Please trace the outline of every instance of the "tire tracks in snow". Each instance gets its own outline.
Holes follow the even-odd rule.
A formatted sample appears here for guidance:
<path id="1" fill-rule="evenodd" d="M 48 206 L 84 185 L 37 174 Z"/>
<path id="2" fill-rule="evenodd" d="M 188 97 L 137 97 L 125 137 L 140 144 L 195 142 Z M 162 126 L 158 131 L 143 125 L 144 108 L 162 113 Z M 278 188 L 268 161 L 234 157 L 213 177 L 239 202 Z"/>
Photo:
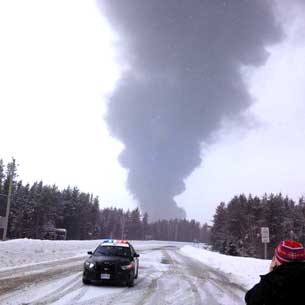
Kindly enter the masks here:
<path id="1" fill-rule="evenodd" d="M 122 294 L 118 299 L 112 299 L 110 303 L 102 303 L 106 305 L 124 304 L 137 305 L 183 305 L 187 304 L 190 305 L 201 305 L 202 303 L 200 294 L 195 284 L 190 279 L 185 277 L 179 265 L 171 256 L 172 249 L 160 249 L 162 256 L 160 263 L 163 264 L 167 264 L 169 267 L 156 277 L 149 278 L 145 278 L 142 283 L 137 283 L 136 289 L 132 288 L 126 294 Z M 79 305 L 86 305 L 85 304 L 76 304 Z M 178 295 L 176 298 L 177 292 L 178 290 Z"/>
<path id="2" fill-rule="evenodd" d="M 0 273 L 0 295 L 6 294 L 30 285 L 42 282 L 47 281 L 69 275 L 82 270 L 83 257 L 77 257 L 63 260 L 40 264 L 27 266 L 18 268 L 15 268 L 1 272 Z"/>
<path id="3" fill-rule="evenodd" d="M 68 294 L 70 294 L 79 289 L 83 286 L 81 281 L 80 278 L 81 273 L 79 272 L 71 280 L 64 284 L 48 294 L 40 298 L 33 301 L 26 303 L 21 304 L 24 305 L 45 305 L 53 303 L 59 300 Z"/>
<path id="4" fill-rule="evenodd" d="M 209 266 L 195 260 L 191 258 L 185 256 L 180 252 L 177 251 L 173 252 L 180 266 L 182 262 L 182 264 L 187 267 L 187 276 L 191 276 L 199 281 L 201 287 L 208 286 L 203 290 L 209 299 L 209 304 L 214 304 L 210 302 L 216 302 L 215 304 L 226 304 L 218 301 L 223 296 L 229 297 L 234 303 L 232 304 L 244 304 L 243 300 L 243 296 L 246 290 L 243 286 L 233 282 L 229 279 L 228 275 Z M 213 289 L 215 293 L 213 294 L 209 291 Z M 218 296 L 216 301 L 214 294 L 217 294 Z"/>
<path id="5" fill-rule="evenodd" d="M 202 299 L 198 289 L 193 280 L 187 276 L 179 262 L 174 259 L 171 253 L 175 253 L 175 251 L 171 251 L 170 254 L 167 250 L 163 251 L 164 256 L 169 260 L 170 264 L 170 270 L 172 274 L 173 275 L 181 279 L 181 281 L 185 281 L 190 288 L 191 295 L 189 297 L 193 300 L 187 304 L 200 305 L 202 304 Z"/>

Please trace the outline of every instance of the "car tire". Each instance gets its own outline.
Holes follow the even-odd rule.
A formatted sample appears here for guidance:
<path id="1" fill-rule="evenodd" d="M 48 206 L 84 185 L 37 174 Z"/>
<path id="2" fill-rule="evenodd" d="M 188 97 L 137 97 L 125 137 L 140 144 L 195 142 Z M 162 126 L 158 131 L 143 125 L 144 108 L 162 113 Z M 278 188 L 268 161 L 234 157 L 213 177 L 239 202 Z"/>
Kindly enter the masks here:
<path id="1" fill-rule="evenodd" d="M 89 285 L 91 282 L 88 280 L 83 278 L 82 281 L 84 285 Z"/>
<path id="2" fill-rule="evenodd" d="M 133 287 L 134 285 L 134 273 L 131 273 L 130 276 L 128 283 L 127 281 L 127 286 L 129 287 Z"/>

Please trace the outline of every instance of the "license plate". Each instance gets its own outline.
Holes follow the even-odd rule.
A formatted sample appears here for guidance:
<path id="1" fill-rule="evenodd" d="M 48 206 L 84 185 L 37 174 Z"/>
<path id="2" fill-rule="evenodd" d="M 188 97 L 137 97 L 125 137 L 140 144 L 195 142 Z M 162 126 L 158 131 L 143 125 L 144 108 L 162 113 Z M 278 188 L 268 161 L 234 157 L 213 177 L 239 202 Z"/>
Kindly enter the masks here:
<path id="1" fill-rule="evenodd" d="M 110 279 L 110 274 L 108 274 L 102 273 L 101 275 L 101 279 Z"/>

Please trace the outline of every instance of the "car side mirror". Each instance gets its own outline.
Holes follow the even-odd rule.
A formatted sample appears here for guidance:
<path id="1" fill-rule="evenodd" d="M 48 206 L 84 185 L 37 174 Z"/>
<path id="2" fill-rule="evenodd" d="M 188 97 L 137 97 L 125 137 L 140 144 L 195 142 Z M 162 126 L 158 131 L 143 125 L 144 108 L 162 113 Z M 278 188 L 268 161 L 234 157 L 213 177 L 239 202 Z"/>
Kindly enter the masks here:
<path id="1" fill-rule="evenodd" d="M 136 254 L 135 252 L 134 257 L 139 257 L 140 256 L 137 252 Z"/>
<path id="2" fill-rule="evenodd" d="M 86 252 L 89 254 L 87 255 L 92 255 L 94 253 L 91 251 Z"/>

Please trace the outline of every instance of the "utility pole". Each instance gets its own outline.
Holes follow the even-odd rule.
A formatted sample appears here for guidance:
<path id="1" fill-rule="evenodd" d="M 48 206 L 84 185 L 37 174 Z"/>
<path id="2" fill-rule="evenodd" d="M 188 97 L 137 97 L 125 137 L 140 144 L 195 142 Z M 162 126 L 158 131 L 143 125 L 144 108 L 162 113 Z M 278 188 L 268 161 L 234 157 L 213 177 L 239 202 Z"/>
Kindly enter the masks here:
<path id="1" fill-rule="evenodd" d="M 9 186 L 8 190 L 7 203 L 5 219 L 3 235 L 3 240 L 6 240 L 7 234 L 9 217 L 11 200 L 12 186 L 13 177 L 15 166 L 15 159 L 13 159 L 13 161 L 8 170 L 9 180 Z"/>

